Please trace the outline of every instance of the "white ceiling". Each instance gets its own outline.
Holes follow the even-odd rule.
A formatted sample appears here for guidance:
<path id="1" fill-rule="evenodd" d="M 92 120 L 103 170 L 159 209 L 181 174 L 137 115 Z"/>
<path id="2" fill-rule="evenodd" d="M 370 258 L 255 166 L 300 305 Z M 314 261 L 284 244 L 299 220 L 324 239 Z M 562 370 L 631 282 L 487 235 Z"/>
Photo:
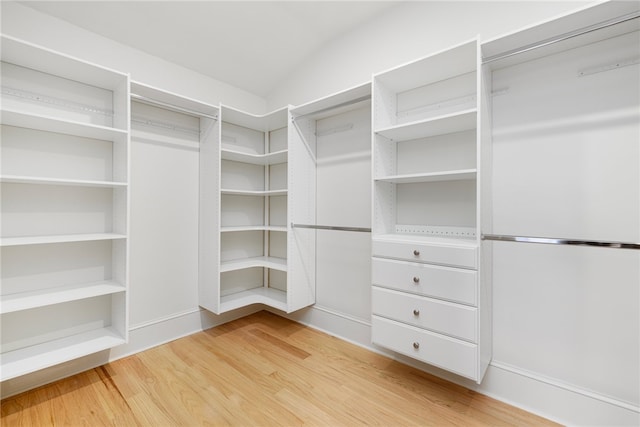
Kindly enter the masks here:
<path id="1" fill-rule="evenodd" d="M 324 44 L 398 3 L 398 1 L 175 1 L 26 1 L 22 4 L 66 21 L 93 32 L 243 89 L 260 96 L 265 97 L 301 62 Z"/>

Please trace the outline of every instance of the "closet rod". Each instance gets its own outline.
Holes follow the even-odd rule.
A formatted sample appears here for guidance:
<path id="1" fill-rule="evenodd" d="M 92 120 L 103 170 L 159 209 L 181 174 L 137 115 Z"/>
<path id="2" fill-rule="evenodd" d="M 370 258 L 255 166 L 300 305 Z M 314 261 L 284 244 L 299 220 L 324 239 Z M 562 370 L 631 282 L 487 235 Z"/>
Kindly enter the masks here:
<path id="1" fill-rule="evenodd" d="M 531 243 L 545 244 L 562 245 L 585 246 L 612 248 L 640 250 L 640 243 L 629 243 L 606 241 L 585 240 L 577 239 L 553 238 L 522 236 L 504 235 L 488 234 L 483 234 L 482 239 L 484 240 Z"/>
<path id="2" fill-rule="evenodd" d="M 361 97 L 348 101 L 332 106 L 315 111 L 310 113 L 302 114 L 293 118 L 293 122 L 294 121 L 300 118 L 320 114 L 329 111 L 344 107 L 362 102 L 366 101 L 371 99 L 371 95 L 367 95 L 362 97 Z"/>
<path id="3" fill-rule="evenodd" d="M 547 46 L 576 37 L 615 25 L 623 23 L 640 17 L 640 12 L 635 12 L 615 18 L 596 24 L 566 33 L 553 37 L 499 54 L 494 55 L 483 59 L 482 63 L 486 64 L 516 55 Z"/>
<path id="4" fill-rule="evenodd" d="M 301 224 L 297 224 L 291 223 L 292 228 L 299 228 L 316 229 L 327 230 L 342 231 L 365 232 L 371 232 L 371 228 L 359 227 L 332 226 L 317 225 Z"/>
<path id="5" fill-rule="evenodd" d="M 153 99 L 140 95 L 134 93 L 130 93 L 131 98 L 144 103 L 155 105 L 191 115 L 198 117 L 202 117 L 211 119 L 218 120 L 218 117 L 197 111 L 177 106 Z"/>

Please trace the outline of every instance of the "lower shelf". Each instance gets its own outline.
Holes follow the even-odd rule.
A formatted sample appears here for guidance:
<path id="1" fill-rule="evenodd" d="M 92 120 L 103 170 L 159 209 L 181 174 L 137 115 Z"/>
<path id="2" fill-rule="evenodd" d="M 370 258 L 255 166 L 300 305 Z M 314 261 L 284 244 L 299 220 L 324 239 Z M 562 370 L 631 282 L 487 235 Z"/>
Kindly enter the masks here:
<path id="1" fill-rule="evenodd" d="M 111 328 L 107 327 L 32 346 L 2 354 L 1 361 L 0 381 L 4 381 L 59 364 L 71 360 L 126 343 L 126 339 Z"/>
<path id="2" fill-rule="evenodd" d="M 15 294 L 3 295 L 0 299 L 0 313 L 7 313 L 61 303 L 99 296 L 104 295 L 112 294 L 126 291 L 123 285 L 110 281 L 99 282 L 86 284 L 80 284 L 65 286 Z"/>
<path id="3" fill-rule="evenodd" d="M 220 310 L 221 313 L 247 306 L 253 304 L 263 304 L 283 311 L 287 311 L 287 296 L 286 292 L 272 288 L 261 287 L 223 296 L 221 299 Z"/>

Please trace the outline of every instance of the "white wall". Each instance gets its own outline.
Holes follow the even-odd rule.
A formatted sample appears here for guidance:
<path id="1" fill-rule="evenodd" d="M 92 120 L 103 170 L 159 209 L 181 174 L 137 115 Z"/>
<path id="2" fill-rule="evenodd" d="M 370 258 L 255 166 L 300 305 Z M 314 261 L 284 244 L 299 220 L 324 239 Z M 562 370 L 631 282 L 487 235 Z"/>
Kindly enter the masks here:
<path id="1" fill-rule="evenodd" d="M 335 39 L 320 50 L 309 54 L 308 59 L 291 72 L 272 92 L 267 98 L 267 109 L 272 110 L 288 104 L 299 105 L 368 81 L 373 73 L 377 73 L 470 39 L 479 34 L 483 41 L 576 9 L 592 2 L 577 1 L 414 1 L 405 2 L 386 10 L 376 18 Z"/>
<path id="2" fill-rule="evenodd" d="M 121 72 L 130 73 L 131 79 L 161 89 L 212 104 L 223 103 L 258 114 L 265 112 L 266 100 L 248 92 L 164 60 L 77 27 L 59 19 L 11 1 L 2 1 L 0 4 L 2 33 L 110 68 Z"/>

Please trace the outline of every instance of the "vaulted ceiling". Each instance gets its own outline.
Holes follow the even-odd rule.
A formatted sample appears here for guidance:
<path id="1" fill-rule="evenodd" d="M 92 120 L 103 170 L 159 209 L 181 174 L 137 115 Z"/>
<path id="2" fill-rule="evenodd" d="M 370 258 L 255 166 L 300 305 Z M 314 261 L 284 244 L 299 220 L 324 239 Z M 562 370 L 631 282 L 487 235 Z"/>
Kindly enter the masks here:
<path id="1" fill-rule="evenodd" d="M 22 4 L 124 44 L 241 88 L 264 98 L 302 62 L 325 44 L 399 3 L 398 1 L 26 1 Z"/>

